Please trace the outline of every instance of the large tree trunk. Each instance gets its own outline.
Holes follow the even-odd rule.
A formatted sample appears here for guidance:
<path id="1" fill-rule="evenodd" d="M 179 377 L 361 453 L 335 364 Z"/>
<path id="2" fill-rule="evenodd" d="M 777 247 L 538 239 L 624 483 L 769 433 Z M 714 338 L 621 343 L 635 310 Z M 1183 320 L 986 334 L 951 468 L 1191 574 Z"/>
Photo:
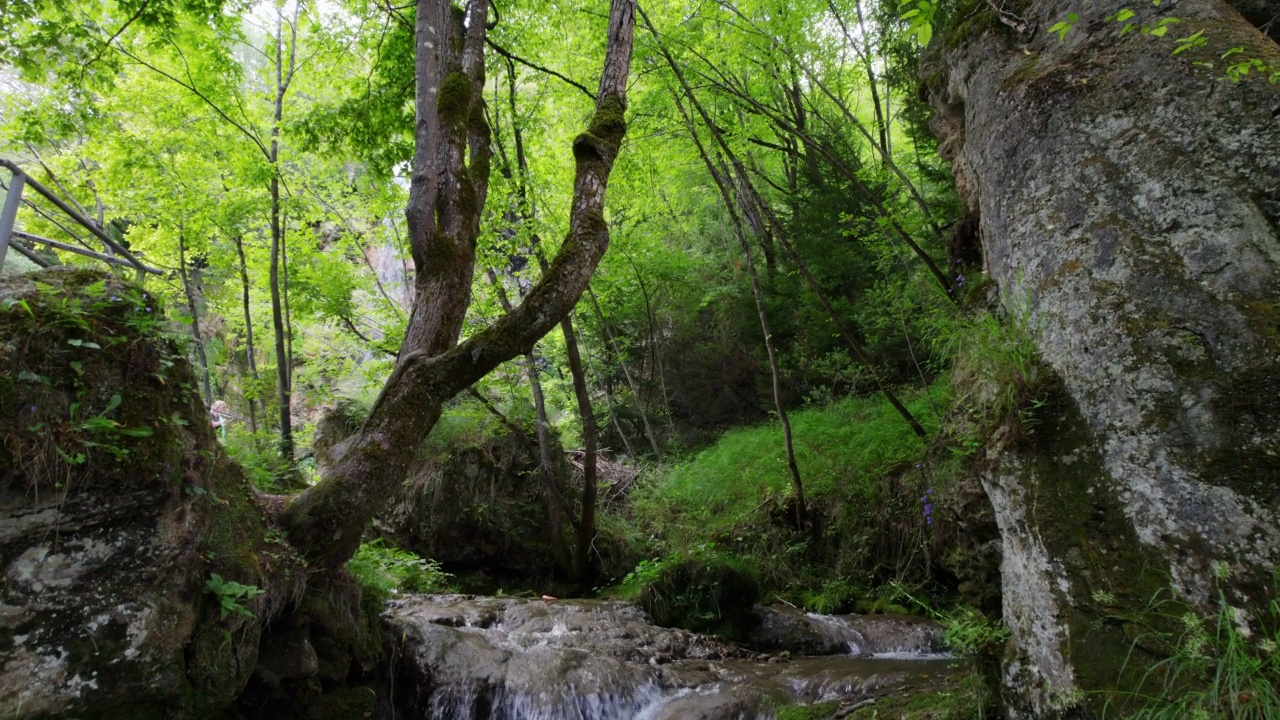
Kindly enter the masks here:
<path id="1" fill-rule="evenodd" d="M 408 215 L 418 291 L 400 358 L 369 417 L 332 473 L 291 502 L 283 514 L 291 539 L 314 564 L 333 566 L 346 561 L 357 547 L 365 524 L 393 493 L 423 439 L 439 417 L 442 403 L 506 360 L 526 352 L 573 308 L 607 247 L 609 236 L 603 212 L 607 181 L 625 133 L 624 112 L 634 22 L 635 0 L 612 1 L 606 57 L 593 117 L 587 131 L 573 141 L 576 170 L 569 232 L 554 262 L 522 304 L 493 325 L 455 346 L 469 301 L 476 237 L 487 188 L 489 161 L 489 130 L 482 107 L 484 31 L 487 1 L 475 0 L 468 5 L 466 22 L 453 14 L 447 0 L 420 0 L 416 20 L 417 130 Z"/>
<path id="2" fill-rule="evenodd" d="M 1221 0 L 1183 0 L 1171 8 L 1140 8 L 1134 23 L 1152 25 L 1163 15 L 1176 14 L 1179 38 L 1203 29 L 1207 45 L 1174 55 L 1176 40 L 1121 30 L 1123 23 L 1106 20 L 1125 3 L 1033 1 L 1024 16 L 1045 29 L 1074 11 L 1080 18 L 1063 40 L 1046 30 L 1019 39 L 997 22 L 967 22 L 927 69 L 940 137 L 970 211 L 979 214 L 988 271 L 1000 286 L 1002 303 L 1034 332 L 1042 356 L 1059 377 L 1072 406 L 1057 414 L 1061 431 L 1038 448 L 992 452 L 984 481 L 1003 535 L 1004 613 L 1018 653 L 1005 664 L 1016 716 L 1052 717 L 1080 699 L 1080 691 L 1116 681 L 1115 669 L 1132 642 L 1122 634 L 1114 603 L 1140 611 L 1162 585 L 1203 609 L 1223 590 L 1228 601 L 1256 618 L 1274 597 L 1273 572 L 1280 557 L 1280 332 L 1280 87 L 1255 74 L 1237 83 L 1227 80 L 1223 52 L 1241 46 L 1235 61 L 1255 58 L 1280 69 L 1280 50 Z"/>

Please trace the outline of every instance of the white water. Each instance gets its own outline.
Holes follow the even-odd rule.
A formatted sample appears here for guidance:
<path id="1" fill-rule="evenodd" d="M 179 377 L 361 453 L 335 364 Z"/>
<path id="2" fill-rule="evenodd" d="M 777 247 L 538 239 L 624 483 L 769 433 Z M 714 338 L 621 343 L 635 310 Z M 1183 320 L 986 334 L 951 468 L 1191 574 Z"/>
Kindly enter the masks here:
<path id="1" fill-rule="evenodd" d="M 397 683 L 413 687 L 397 699 L 396 720 L 691 720 L 698 718 L 765 720 L 775 717 L 774 708 L 782 704 L 822 702 L 862 697 L 874 690 L 947 672 L 950 662 L 928 653 L 935 628 L 917 623 L 810 615 L 807 621 L 849 643 L 849 654 L 771 659 L 692 633 L 653 626 L 639 609 L 627 603 L 591 601 L 543 601 L 440 596 L 411 598 L 393 603 L 387 614 L 388 626 L 402 639 Z"/>

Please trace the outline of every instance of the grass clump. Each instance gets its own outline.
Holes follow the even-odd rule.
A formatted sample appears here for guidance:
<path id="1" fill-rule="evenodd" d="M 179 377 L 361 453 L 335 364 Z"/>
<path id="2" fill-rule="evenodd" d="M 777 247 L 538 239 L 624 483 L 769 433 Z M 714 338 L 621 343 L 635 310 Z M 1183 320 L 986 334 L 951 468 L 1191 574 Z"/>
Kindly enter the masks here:
<path id="1" fill-rule="evenodd" d="M 1104 710 L 1104 717 L 1137 720 L 1280 720 L 1280 605 L 1274 598 L 1269 604 L 1269 617 L 1263 619 L 1264 631 L 1249 630 L 1220 590 L 1216 616 L 1207 621 L 1194 611 L 1177 603 L 1170 603 L 1184 611 L 1174 619 L 1176 630 L 1150 632 L 1155 637 L 1139 638 L 1149 644 L 1165 645 L 1173 650 L 1168 657 L 1152 665 L 1141 678 L 1136 690 L 1119 696 L 1119 711 L 1109 703 Z"/>
<path id="2" fill-rule="evenodd" d="M 985 311 L 957 317 L 939 325 L 933 344 L 934 353 L 953 367 L 952 386 L 958 389 L 956 403 L 970 408 L 970 415 L 975 419 L 974 442 L 979 442 L 992 428 L 1012 419 L 1024 430 L 1032 430 L 1036 422 L 1036 412 L 1043 406 L 1050 375 L 1040 358 L 1035 339 L 1037 331 L 1030 325 L 1029 310 L 1004 319 Z"/>
<path id="3" fill-rule="evenodd" d="M 347 568 L 364 589 L 371 594 L 380 606 L 397 593 L 424 593 L 449 591 L 453 575 L 442 570 L 438 562 L 420 557 L 413 553 L 386 545 L 380 539 L 360 544 L 356 553 L 347 564 Z"/>
<path id="4" fill-rule="evenodd" d="M 462 447 L 483 445 L 488 438 L 506 435 L 508 430 L 500 420 L 478 403 L 468 398 L 461 398 L 450 404 L 444 411 L 424 442 L 419 452 L 422 457 L 441 457 Z M 522 424 L 523 418 L 515 415 L 507 415 L 510 419 L 518 424 Z"/>

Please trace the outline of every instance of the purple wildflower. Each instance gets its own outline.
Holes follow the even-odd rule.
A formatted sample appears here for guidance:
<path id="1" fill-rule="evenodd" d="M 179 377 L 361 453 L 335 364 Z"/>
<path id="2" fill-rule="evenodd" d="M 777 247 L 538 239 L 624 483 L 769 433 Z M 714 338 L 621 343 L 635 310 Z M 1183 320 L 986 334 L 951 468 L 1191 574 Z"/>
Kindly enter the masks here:
<path id="1" fill-rule="evenodd" d="M 932 496 L 932 488 L 926 490 L 926 493 L 919 498 L 923 506 L 923 516 L 926 522 L 926 524 L 931 526 L 933 522 L 933 515 L 932 517 L 933 508 L 931 494 Z"/>

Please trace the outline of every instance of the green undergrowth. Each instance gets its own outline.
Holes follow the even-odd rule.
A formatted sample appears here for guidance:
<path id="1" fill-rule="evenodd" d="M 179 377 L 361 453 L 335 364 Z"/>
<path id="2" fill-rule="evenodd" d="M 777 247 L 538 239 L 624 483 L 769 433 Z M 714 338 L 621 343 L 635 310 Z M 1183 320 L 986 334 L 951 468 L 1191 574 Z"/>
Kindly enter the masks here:
<path id="1" fill-rule="evenodd" d="M 227 453 L 241 465 L 246 476 L 256 489 L 270 493 L 282 493 L 298 490 L 294 473 L 306 473 L 307 468 L 289 468 L 278 451 L 278 435 L 269 431 L 252 432 L 239 426 L 232 426 L 219 438 Z"/>
<path id="2" fill-rule="evenodd" d="M 922 475 L 929 449 L 880 396 L 847 399 L 791 414 L 794 441 L 812 526 L 802 531 L 795 523 L 795 502 L 778 422 L 728 431 L 717 443 L 685 461 L 649 474 L 630 495 L 628 506 L 601 519 L 604 532 L 627 543 L 631 556 L 662 565 L 705 556 L 712 548 L 718 560 L 729 561 L 758 578 L 763 591 L 823 612 L 849 611 L 872 599 L 866 594 L 893 559 L 881 557 L 887 544 L 898 548 L 901 561 L 922 563 L 925 556 L 911 557 L 925 541 L 929 520 L 919 499 L 930 480 Z M 934 437 L 938 432 L 939 411 L 948 407 L 951 391 L 945 379 L 902 398 Z"/>
<path id="3" fill-rule="evenodd" d="M 440 456 L 465 446 L 482 446 L 491 438 L 505 436 L 510 432 L 502 421 L 476 401 L 467 396 L 460 396 L 448 405 L 420 448 L 420 454 L 424 456 Z M 505 418 L 521 427 L 529 427 L 533 425 L 531 418 L 524 417 L 523 408 L 503 408 Z"/>
<path id="4" fill-rule="evenodd" d="M 380 539 L 361 544 L 356 553 L 347 564 L 347 568 L 365 591 L 370 594 L 377 606 L 381 606 L 394 595 L 401 592 L 419 593 L 446 592 L 452 589 L 453 575 L 443 571 L 438 562 L 422 558 L 411 552 L 386 545 Z"/>

